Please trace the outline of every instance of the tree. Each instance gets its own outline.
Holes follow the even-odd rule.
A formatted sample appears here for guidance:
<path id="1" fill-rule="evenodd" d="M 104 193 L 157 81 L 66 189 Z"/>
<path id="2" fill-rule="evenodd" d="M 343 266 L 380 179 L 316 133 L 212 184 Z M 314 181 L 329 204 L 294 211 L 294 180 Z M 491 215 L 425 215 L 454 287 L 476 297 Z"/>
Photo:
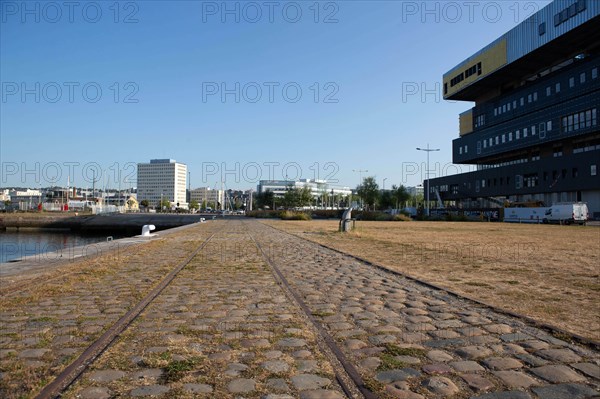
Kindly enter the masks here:
<path id="1" fill-rule="evenodd" d="M 147 208 L 149 205 L 149 201 L 145 199 L 141 201 L 140 204 L 142 207 Z"/>
<path id="2" fill-rule="evenodd" d="M 393 192 L 394 191 L 390 191 L 386 190 L 381 192 L 379 200 L 379 205 L 380 209 L 388 209 L 394 207 L 395 202 L 395 198 Z"/>
<path id="3" fill-rule="evenodd" d="M 293 188 L 289 187 L 286 191 L 283 198 L 283 203 L 285 207 L 290 208 L 299 207 L 300 197 L 299 189 L 297 188 Z"/>
<path id="4" fill-rule="evenodd" d="M 403 185 L 398 186 L 394 185 L 392 187 L 392 192 L 394 197 L 396 201 L 396 209 L 398 209 L 404 205 L 411 197 L 410 193 L 409 193 Z"/>
<path id="5" fill-rule="evenodd" d="M 273 206 L 274 202 L 274 194 L 271 190 L 267 190 L 265 191 L 260 193 L 256 195 L 255 200 L 256 198 L 256 204 L 258 208 L 263 208 L 263 209 L 267 207 L 271 208 Z"/>
<path id="6" fill-rule="evenodd" d="M 164 208 L 169 209 L 171 208 L 171 204 L 169 200 L 165 198 L 163 198 L 160 203 L 159 205 L 161 210 L 166 209 Z"/>
<path id="7" fill-rule="evenodd" d="M 194 199 L 193 198 L 190 202 L 189 207 L 191 209 L 198 210 L 200 206 L 199 205 L 198 201 Z"/>
<path id="8" fill-rule="evenodd" d="M 309 206 L 312 204 L 313 198 L 312 192 L 310 188 L 305 186 L 301 189 L 300 194 L 300 206 L 304 207 L 305 206 Z"/>
<path id="9" fill-rule="evenodd" d="M 379 187 L 374 176 L 365 177 L 361 185 L 357 187 L 357 191 L 362 200 L 367 206 L 370 209 L 372 206 L 374 208 L 379 198 Z"/>

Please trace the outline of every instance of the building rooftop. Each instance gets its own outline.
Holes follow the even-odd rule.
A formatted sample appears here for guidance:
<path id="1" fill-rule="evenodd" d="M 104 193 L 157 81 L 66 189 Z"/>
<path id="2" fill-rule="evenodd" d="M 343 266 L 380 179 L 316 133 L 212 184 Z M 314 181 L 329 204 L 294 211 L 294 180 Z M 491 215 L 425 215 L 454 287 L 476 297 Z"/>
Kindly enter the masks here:
<path id="1" fill-rule="evenodd" d="M 514 82 L 537 74 L 576 55 L 583 50 L 599 49 L 600 43 L 600 2 L 587 0 L 556 0 L 551 3 L 497 39 L 444 74 L 444 98 L 450 100 L 474 101 L 505 83 Z"/>

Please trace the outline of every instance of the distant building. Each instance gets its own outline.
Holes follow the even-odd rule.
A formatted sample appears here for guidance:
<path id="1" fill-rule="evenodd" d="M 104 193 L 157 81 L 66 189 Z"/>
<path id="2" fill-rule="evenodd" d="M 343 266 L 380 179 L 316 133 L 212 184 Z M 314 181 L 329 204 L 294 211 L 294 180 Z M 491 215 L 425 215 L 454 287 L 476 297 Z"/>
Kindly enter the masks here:
<path id="1" fill-rule="evenodd" d="M 258 193 L 262 193 L 268 190 L 269 191 L 273 192 L 275 197 L 283 197 L 286 191 L 292 188 L 304 189 L 302 188 L 307 187 L 311 190 L 313 197 L 317 198 L 326 194 L 331 195 L 345 197 L 352 194 L 352 190 L 348 187 L 333 185 L 324 180 L 301 179 L 299 180 L 261 180 L 257 188 Z"/>
<path id="2" fill-rule="evenodd" d="M 474 102 L 475 106 L 459 115 L 459 135 L 452 141 L 453 163 L 476 165 L 477 171 L 432 179 L 425 183 L 432 197 L 469 207 L 503 206 L 504 202 L 543 201 L 548 205 L 559 202 L 586 201 L 591 213 L 600 217 L 600 114 L 600 0 L 556 0 L 551 3 L 446 73 L 443 78 L 444 99 Z"/>
<path id="3" fill-rule="evenodd" d="M 166 199 L 174 206 L 187 207 L 186 196 L 187 172 L 187 166 L 170 159 L 154 159 L 147 163 L 138 163 L 137 178 L 137 200 L 140 202 L 144 200 L 148 201 L 150 206 L 159 206 L 161 199 Z"/>
<path id="4" fill-rule="evenodd" d="M 11 202 L 14 206 L 18 206 L 18 209 L 22 210 L 26 210 L 36 208 L 39 203 L 42 202 L 42 194 L 40 190 L 25 189 L 27 190 L 10 190 L 8 195 Z"/>
<path id="5" fill-rule="evenodd" d="M 214 209 L 219 209 L 223 206 L 224 202 L 224 191 L 222 190 L 213 189 L 209 187 L 200 187 L 202 188 L 197 188 L 190 191 L 190 202 L 194 200 L 197 201 L 200 206 L 210 207 L 214 207 Z"/>
<path id="6" fill-rule="evenodd" d="M 421 185 L 417 185 L 419 186 L 411 187 L 413 186 L 406 187 L 407 192 L 413 197 L 423 195 L 424 193 L 424 187 Z"/>

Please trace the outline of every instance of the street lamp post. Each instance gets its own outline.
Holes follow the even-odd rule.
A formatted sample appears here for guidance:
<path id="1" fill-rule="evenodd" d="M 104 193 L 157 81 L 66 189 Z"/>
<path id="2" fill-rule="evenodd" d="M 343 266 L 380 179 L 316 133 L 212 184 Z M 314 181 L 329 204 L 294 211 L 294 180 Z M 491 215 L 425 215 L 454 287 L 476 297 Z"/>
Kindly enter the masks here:
<path id="1" fill-rule="evenodd" d="M 428 216 L 430 215 L 429 206 L 430 182 L 429 184 L 429 153 L 435 151 L 440 151 L 440 149 L 433 149 L 429 148 L 429 143 L 428 143 L 426 148 L 421 148 L 417 147 L 416 149 L 420 151 L 425 151 L 427 154 L 426 175 L 427 184 L 426 201 L 426 215 Z"/>
<path id="2" fill-rule="evenodd" d="M 359 170 L 353 170 L 353 172 L 355 172 L 359 173 L 360 180 L 359 182 L 359 186 L 361 185 L 363 181 L 362 180 L 362 173 L 366 173 L 369 171 L 367 170 L 357 169 Z M 363 201 L 362 196 L 360 196 L 361 202 L 361 209 L 363 206 Z"/>

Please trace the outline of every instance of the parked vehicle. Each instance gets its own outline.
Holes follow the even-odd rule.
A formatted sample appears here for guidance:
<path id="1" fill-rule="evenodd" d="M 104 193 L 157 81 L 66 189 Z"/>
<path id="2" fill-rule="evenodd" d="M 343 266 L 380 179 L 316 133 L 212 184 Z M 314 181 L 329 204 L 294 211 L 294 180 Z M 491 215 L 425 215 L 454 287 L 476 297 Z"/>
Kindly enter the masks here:
<path id="1" fill-rule="evenodd" d="M 509 208 L 504 208 L 504 222 L 529 223 L 543 223 L 546 216 L 547 207 L 511 207 Z"/>
<path id="2" fill-rule="evenodd" d="M 585 224 L 589 218 L 589 211 L 586 203 L 580 202 L 574 203 L 561 203 L 555 204 L 549 207 L 516 207 L 504 208 L 504 222 L 531 223 L 552 223 L 569 224 L 574 223 Z"/>
<path id="3" fill-rule="evenodd" d="M 544 223 L 559 223 L 570 224 L 572 223 L 585 224 L 589 218 L 589 211 L 586 203 L 582 202 L 575 203 L 563 203 L 555 204 L 548 208 L 545 213 Z"/>

